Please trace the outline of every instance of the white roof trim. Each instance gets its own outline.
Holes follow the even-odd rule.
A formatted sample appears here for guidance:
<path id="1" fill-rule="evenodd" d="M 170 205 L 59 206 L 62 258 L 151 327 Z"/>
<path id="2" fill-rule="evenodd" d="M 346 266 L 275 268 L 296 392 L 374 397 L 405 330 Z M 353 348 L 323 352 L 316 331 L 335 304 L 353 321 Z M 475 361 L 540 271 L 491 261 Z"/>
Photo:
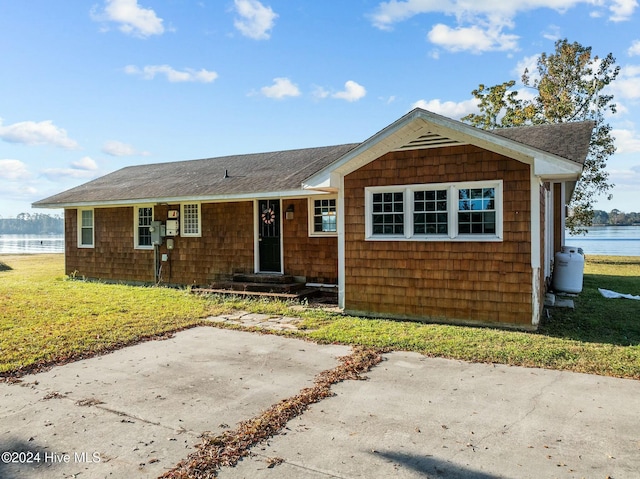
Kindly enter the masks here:
<path id="1" fill-rule="evenodd" d="M 390 151 L 406 149 L 414 142 L 424 135 L 439 135 L 449 139 L 458 144 L 472 144 L 533 166 L 533 174 L 540 177 L 564 179 L 577 179 L 582 171 L 582 165 L 561 157 L 523 144 L 478 128 L 417 108 L 382 130 L 337 160 L 304 181 L 303 189 L 338 188 L 337 179 L 362 167 Z"/>
<path id="2" fill-rule="evenodd" d="M 231 194 L 219 195 L 194 196 L 172 197 L 148 198 L 76 202 L 54 204 L 52 203 L 38 205 L 37 208 L 50 209 L 95 207 L 115 207 L 132 206 L 144 204 L 159 204 L 166 203 L 170 204 L 185 203 L 196 203 L 246 201 L 257 199 L 270 198 L 296 198 L 330 194 L 335 194 L 335 192 L 327 191 L 297 190 L 290 190 L 286 191 L 276 191 L 257 193 Z"/>

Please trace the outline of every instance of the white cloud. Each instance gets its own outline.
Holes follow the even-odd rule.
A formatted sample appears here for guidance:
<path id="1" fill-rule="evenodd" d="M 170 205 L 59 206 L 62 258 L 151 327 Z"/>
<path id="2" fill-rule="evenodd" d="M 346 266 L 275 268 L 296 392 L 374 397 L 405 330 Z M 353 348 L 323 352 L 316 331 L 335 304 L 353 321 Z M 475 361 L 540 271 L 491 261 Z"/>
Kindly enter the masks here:
<path id="1" fill-rule="evenodd" d="M 151 153 L 144 151 L 140 151 L 136 150 L 133 146 L 119 141 L 113 140 L 105 142 L 102 148 L 103 152 L 111 156 L 119 157 L 128 156 L 147 156 Z"/>
<path id="2" fill-rule="evenodd" d="M 640 135 L 633 130 L 625 129 L 613 129 L 611 133 L 615 140 L 616 150 L 616 154 L 636 153 L 640 152 Z"/>
<path id="3" fill-rule="evenodd" d="M 97 171 L 98 167 L 97 163 L 91 157 L 85 156 L 79 160 L 71 163 L 71 165 L 74 169 L 88 171 Z"/>
<path id="4" fill-rule="evenodd" d="M 31 174 L 28 169 L 26 164 L 21 161 L 13 159 L 2 159 L 0 162 L 0 179 L 11 180 L 11 181 L 20 180 L 25 180 L 30 178 Z"/>
<path id="5" fill-rule="evenodd" d="M 521 77 L 525 70 L 528 70 L 529 77 L 533 79 L 539 77 L 537 70 L 537 63 L 540 56 L 539 53 L 531 56 L 525 57 L 518 62 L 515 67 L 510 73 L 520 82 Z"/>
<path id="6" fill-rule="evenodd" d="M 234 25 L 243 35 L 256 40 L 270 39 L 270 31 L 274 26 L 275 19 L 279 16 L 269 6 L 266 7 L 256 0 L 234 0 L 236 13 L 242 18 L 234 20 Z"/>
<path id="7" fill-rule="evenodd" d="M 188 68 L 183 71 L 177 70 L 168 65 L 147 65 L 141 69 L 134 65 L 129 65 L 124 68 L 125 73 L 133 75 L 139 75 L 148 80 L 154 79 L 156 75 L 164 74 L 168 81 L 173 83 L 182 82 L 193 82 L 210 83 L 217 79 L 218 73 L 202 69 L 198 71 Z"/>
<path id="8" fill-rule="evenodd" d="M 344 90 L 332 93 L 324 88 L 319 86 L 315 87 L 313 94 L 316 98 L 322 99 L 330 97 L 332 98 L 345 100 L 349 102 L 354 102 L 366 96 L 366 88 L 354 81 L 350 80 L 346 82 L 345 81 Z"/>
<path id="9" fill-rule="evenodd" d="M 314 89 L 313 94 L 316 98 L 322 99 L 326 98 L 330 96 L 330 92 L 320 86 L 316 86 Z"/>
<path id="10" fill-rule="evenodd" d="M 69 168 L 49 168 L 42 170 L 42 175 L 52 181 L 57 181 L 67 179 L 92 179 L 99 176 L 98 166 L 92 158 L 88 157 L 84 157 L 79 160 L 72 162 Z"/>
<path id="11" fill-rule="evenodd" d="M 439 99 L 434 99 L 432 100 L 420 100 L 414 103 L 411 108 L 421 108 L 434 113 L 453 119 L 459 119 L 471 113 L 479 113 L 477 99 L 464 100 L 460 102 L 446 101 L 443 102 Z"/>
<path id="12" fill-rule="evenodd" d="M 561 29 L 559 26 L 555 25 L 549 25 L 546 30 L 542 33 L 542 36 L 546 39 L 554 42 L 561 38 Z"/>
<path id="13" fill-rule="evenodd" d="M 614 22 L 625 21 L 630 19 L 634 12 L 638 4 L 637 0 L 612 0 L 611 4 L 609 8 L 611 12 L 610 20 Z"/>
<path id="14" fill-rule="evenodd" d="M 621 68 L 619 75 L 614 82 L 610 84 L 610 89 L 614 92 L 615 98 L 634 100 L 640 100 L 640 65 L 628 65 Z"/>
<path id="15" fill-rule="evenodd" d="M 390 0 L 380 2 L 369 18 L 374 26 L 382 30 L 392 30 L 394 25 L 420 14 L 441 14 L 455 18 L 456 26 L 452 26 L 441 24 L 433 26 L 429 35 L 429 40 L 451 51 L 469 50 L 478 53 L 489 50 L 517 50 L 517 36 L 503 33 L 506 28 L 515 28 L 514 20 L 519 14 L 539 9 L 551 9 L 563 14 L 572 8 L 582 4 L 588 7 L 598 7 L 609 6 L 611 21 L 629 20 L 637 7 L 637 0 L 486 0 L 480 1 L 458 0 Z M 553 27 L 543 35 L 547 37 L 556 36 L 557 30 Z M 480 44 L 473 44 L 474 39 Z"/>
<path id="16" fill-rule="evenodd" d="M 337 92 L 331 95 L 333 98 L 345 100 L 349 102 L 353 102 L 358 100 L 362 98 L 366 95 L 366 89 L 361 85 L 354 81 L 350 80 L 345 83 L 345 88 L 343 91 Z"/>
<path id="17" fill-rule="evenodd" d="M 69 138 L 65 130 L 54 125 L 51 120 L 39 122 L 28 121 L 16 123 L 8 126 L 2 126 L 2 121 L 0 118 L 0 139 L 12 143 L 22 143 L 28 145 L 51 145 L 61 147 L 67 149 L 75 149 L 79 148 L 77 142 Z"/>
<path id="18" fill-rule="evenodd" d="M 274 85 L 262 87 L 260 91 L 265 96 L 269 98 L 282 99 L 286 97 L 298 97 L 301 93 L 298 87 L 287 78 L 284 77 L 274 78 Z"/>
<path id="19" fill-rule="evenodd" d="M 640 40 L 635 40 L 630 47 L 627 52 L 629 56 L 636 56 L 640 55 Z"/>
<path id="20" fill-rule="evenodd" d="M 497 28 L 483 29 L 478 26 L 451 28 L 443 24 L 436 24 L 427 35 L 430 42 L 452 52 L 467 51 L 477 54 L 487 51 L 498 51 L 513 50 L 517 49 L 517 41 L 519 37 L 516 35 L 504 34 Z"/>
<path id="21" fill-rule="evenodd" d="M 420 14 L 439 13 L 456 17 L 457 22 L 474 22 L 479 18 L 483 18 L 493 23 L 499 23 L 512 20 L 520 13 L 543 8 L 551 9 L 563 14 L 572 8 L 582 4 L 589 6 L 598 6 L 609 5 L 612 21 L 617 21 L 629 19 L 637 6 L 637 0 L 603 0 L 599 1 L 589 0 L 512 0 L 508 1 L 500 0 L 471 1 L 467 0 L 390 0 L 381 3 L 369 17 L 375 27 L 384 30 L 391 30 L 394 24 L 401 22 Z"/>
<path id="22" fill-rule="evenodd" d="M 159 18 L 156 14 L 153 9 L 141 7 L 136 0 L 106 0 L 103 12 L 98 12 L 96 7 L 92 10 L 91 15 L 95 21 L 110 21 L 120 24 L 119 29 L 124 33 L 144 38 L 153 35 L 159 35 L 164 33 L 163 19 Z"/>

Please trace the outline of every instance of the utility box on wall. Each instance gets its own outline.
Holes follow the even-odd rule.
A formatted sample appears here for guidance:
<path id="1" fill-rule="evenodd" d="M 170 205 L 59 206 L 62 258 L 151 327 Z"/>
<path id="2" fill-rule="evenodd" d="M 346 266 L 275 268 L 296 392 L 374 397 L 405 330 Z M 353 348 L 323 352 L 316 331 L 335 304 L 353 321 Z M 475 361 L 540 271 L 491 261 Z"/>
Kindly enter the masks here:
<path id="1" fill-rule="evenodd" d="M 159 221 L 152 221 L 150 226 L 149 231 L 151 235 L 151 241 L 152 245 L 162 245 L 162 239 L 165 235 L 165 226 Z"/>
<path id="2" fill-rule="evenodd" d="M 178 220 L 167 220 L 166 225 L 166 235 L 169 236 L 177 236 L 178 234 L 179 224 Z"/>

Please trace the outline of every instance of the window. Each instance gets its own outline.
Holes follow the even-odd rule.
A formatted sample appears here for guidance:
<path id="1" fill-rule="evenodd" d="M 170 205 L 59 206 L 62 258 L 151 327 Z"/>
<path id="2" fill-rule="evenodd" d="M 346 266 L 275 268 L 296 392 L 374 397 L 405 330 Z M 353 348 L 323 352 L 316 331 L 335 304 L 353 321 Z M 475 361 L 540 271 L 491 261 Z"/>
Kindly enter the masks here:
<path id="1" fill-rule="evenodd" d="M 416 185 L 381 187 L 370 187 L 365 189 L 366 239 L 372 240 L 381 239 L 435 241 L 461 240 L 466 241 L 494 241 L 502 239 L 501 208 L 502 180 L 489 182 L 455 183 L 424 185 Z"/>
<path id="2" fill-rule="evenodd" d="M 404 192 L 386 192 L 384 193 L 373 193 L 372 200 L 372 208 L 373 214 L 372 218 L 373 234 L 392 235 L 400 235 L 404 233 Z"/>
<path id="3" fill-rule="evenodd" d="M 135 247 L 141 249 L 148 249 L 152 248 L 151 233 L 149 229 L 153 220 L 153 207 L 135 207 Z"/>
<path id="4" fill-rule="evenodd" d="M 200 206 L 199 202 L 194 204 L 182 204 L 181 236 L 187 236 L 197 237 L 201 236 L 201 223 Z"/>
<path id="5" fill-rule="evenodd" d="M 495 195 L 495 187 L 488 188 L 466 188 L 458 190 L 458 222 L 460 234 L 495 234 L 496 230 Z"/>
<path id="6" fill-rule="evenodd" d="M 414 191 L 414 207 L 413 222 L 414 234 L 448 234 L 448 222 L 449 218 L 447 197 L 448 189 L 438 190 Z"/>
<path id="7" fill-rule="evenodd" d="M 309 199 L 309 229 L 310 235 L 321 236 L 319 235 L 334 236 L 337 234 L 337 200 L 334 196 L 333 198 Z"/>
<path id="8" fill-rule="evenodd" d="M 94 248 L 94 210 L 78 210 L 78 247 L 83 248 Z"/>

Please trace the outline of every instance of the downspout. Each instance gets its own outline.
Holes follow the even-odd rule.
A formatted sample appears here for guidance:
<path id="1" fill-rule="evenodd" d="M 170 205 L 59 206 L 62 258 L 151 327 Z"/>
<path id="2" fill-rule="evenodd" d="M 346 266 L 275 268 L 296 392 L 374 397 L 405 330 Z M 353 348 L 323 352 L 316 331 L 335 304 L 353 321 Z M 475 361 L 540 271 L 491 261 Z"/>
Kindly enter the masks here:
<path id="1" fill-rule="evenodd" d="M 530 188 L 531 192 L 530 205 L 531 212 L 530 219 L 531 223 L 530 227 L 531 235 L 530 241 L 531 249 L 532 289 L 532 325 L 537 327 L 541 316 L 541 300 L 540 280 L 541 264 L 540 260 L 541 254 L 541 238 L 540 223 L 541 219 L 540 196 L 540 179 L 534 175 L 531 171 Z"/>
<path id="2" fill-rule="evenodd" d="M 344 188 L 344 175 L 339 175 L 339 182 L 337 208 L 338 261 L 338 306 L 344 310 L 345 306 L 345 281 L 346 277 L 345 268 L 345 208 L 344 201 L 345 197 Z"/>

